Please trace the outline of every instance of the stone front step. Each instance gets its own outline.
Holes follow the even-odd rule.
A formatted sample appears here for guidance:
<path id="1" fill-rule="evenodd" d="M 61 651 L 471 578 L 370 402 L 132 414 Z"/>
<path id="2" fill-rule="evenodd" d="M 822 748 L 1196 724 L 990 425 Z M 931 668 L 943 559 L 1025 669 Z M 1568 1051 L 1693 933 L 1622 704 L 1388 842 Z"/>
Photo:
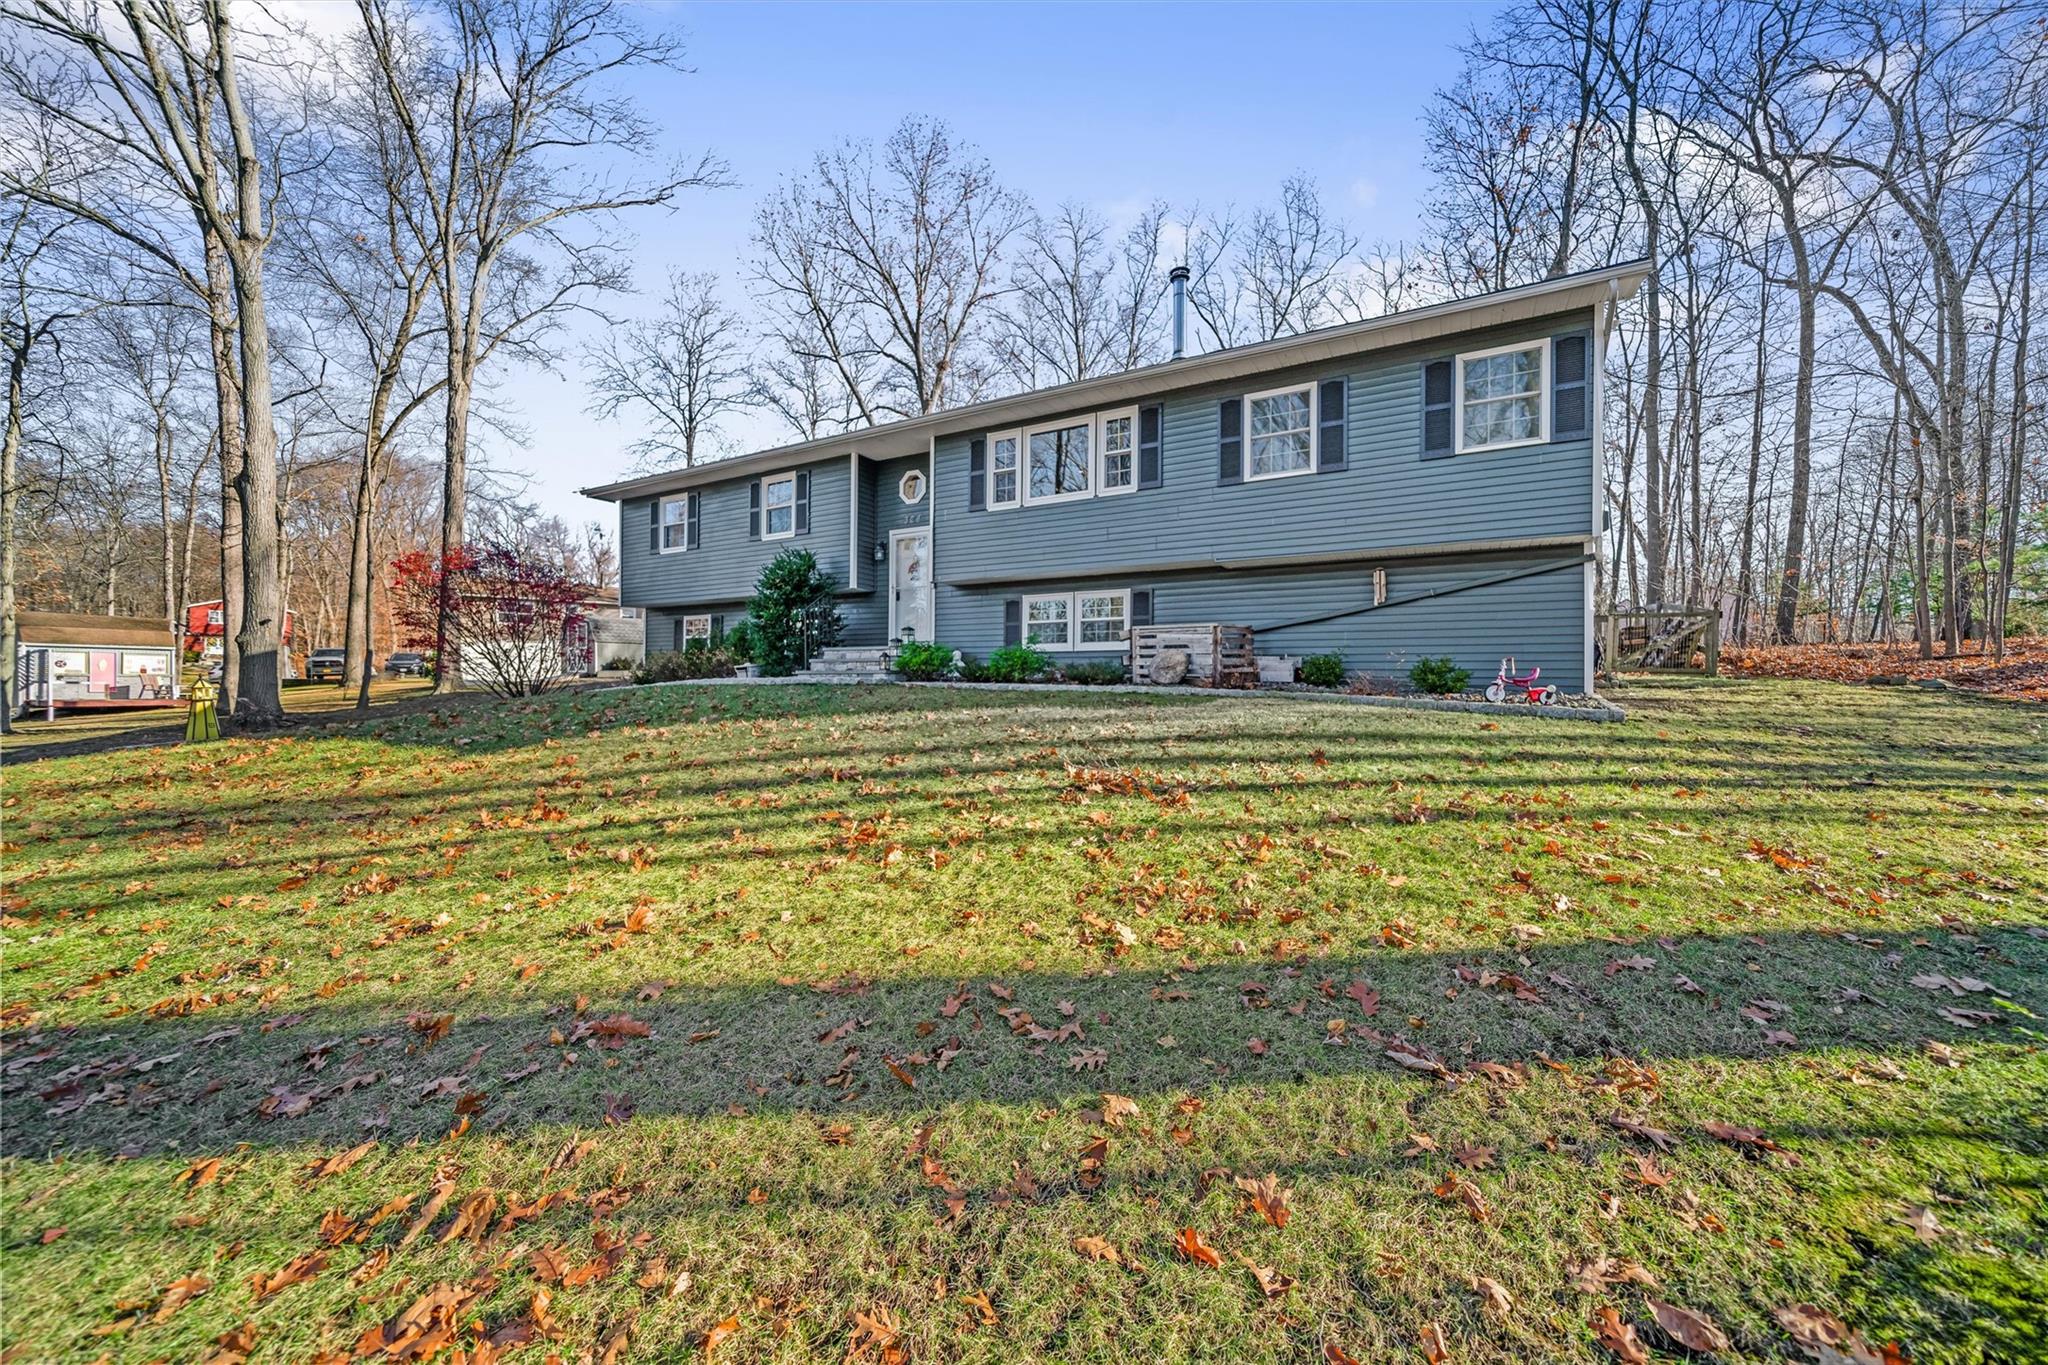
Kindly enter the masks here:
<path id="1" fill-rule="evenodd" d="M 804 671 L 804 675 L 869 676 L 884 678 L 892 676 L 891 671 L 885 666 L 857 661 L 828 661 L 814 660 L 812 666 Z"/>
<path id="2" fill-rule="evenodd" d="M 886 647 L 832 647 L 819 650 L 813 657 L 813 666 L 822 663 L 840 663 L 857 662 L 876 667 L 887 667 L 893 652 Z"/>

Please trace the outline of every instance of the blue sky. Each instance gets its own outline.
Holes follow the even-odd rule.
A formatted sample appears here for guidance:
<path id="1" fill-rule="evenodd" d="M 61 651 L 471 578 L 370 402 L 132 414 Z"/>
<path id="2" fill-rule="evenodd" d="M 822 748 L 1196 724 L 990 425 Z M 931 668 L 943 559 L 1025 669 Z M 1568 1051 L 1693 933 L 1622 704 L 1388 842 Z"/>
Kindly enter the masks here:
<path id="1" fill-rule="evenodd" d="M 673 215 L 628 219 L 638 239 L 636 285 L 653 293 L 671 268 L 713 271 L 727 281 L 731 301 L 744 306 L 744 265 L 754 204 L 782 178 L 841 137 L 881 138 L 907 113 L 941 117 L 989 158 L 1001 179 L 1042 207 L 1079 199 L 1121 221 L 1150 200 L 1249 205 L 1273 200 L 1284 177 L 1305 172 L 1364 241 L 1412 235 L 1423 187 L 1420 115 L 1431 92 L 1457 75 L 1457 45 L 1495 6 L 1476 3 L 1352 5 L 812 4 L 650 5 L 647 20 L 681 33 L 695 74 L 640 77 L 635 90 L 678 154 L 708 147 L 729 162 L 737 187 L 688 195 Z M 501 391 L 532 436 L 523 449 L 488 436 L 492 464 L 530 473 L 529 499 L 575 523 L 608 513 L 574 491 L 626 471 L 628 428 L 585 415 L 582 379 L 572 356 L 558 374 L 506 372 Z M 745 445 L 780 439 L 770 423 L 738 420 L 730 430 Z M 616 298 L 605 306 L 613 314 L 633 313 L 645 300 Z"/>

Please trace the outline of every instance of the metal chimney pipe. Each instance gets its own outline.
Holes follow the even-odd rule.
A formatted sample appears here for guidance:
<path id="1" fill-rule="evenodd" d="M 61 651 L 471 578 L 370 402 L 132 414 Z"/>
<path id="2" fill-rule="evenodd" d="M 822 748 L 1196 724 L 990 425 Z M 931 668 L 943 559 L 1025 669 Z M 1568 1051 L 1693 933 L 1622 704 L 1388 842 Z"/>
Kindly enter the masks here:
<path id="1" fill-rule="evenodd" d="M 1185 313 L 1186 303 L 1186 285 L 1191 273 L 1187 265 L 1176 265 L 1170 272 L 1172 315 L 1172 344 L 1171 359 L 1176 360 L 1183 358 L 1185 353 L 1186 329 Z"/>

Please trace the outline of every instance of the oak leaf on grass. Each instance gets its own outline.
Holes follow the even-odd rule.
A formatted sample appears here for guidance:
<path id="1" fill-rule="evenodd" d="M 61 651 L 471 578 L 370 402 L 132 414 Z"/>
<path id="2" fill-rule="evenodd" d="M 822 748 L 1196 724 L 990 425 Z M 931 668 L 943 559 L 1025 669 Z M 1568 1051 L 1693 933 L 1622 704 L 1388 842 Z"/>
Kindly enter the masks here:
<path id="1" fill-rule="evenodd" d="M 1702 1353 L 1725 1351 L 1731 1348 L 1730 1340 L 1714 1322 L 1705 1315 L 1651 1298 L 1646 1301 L 1660 1328 L 1687 1350 Z"/>

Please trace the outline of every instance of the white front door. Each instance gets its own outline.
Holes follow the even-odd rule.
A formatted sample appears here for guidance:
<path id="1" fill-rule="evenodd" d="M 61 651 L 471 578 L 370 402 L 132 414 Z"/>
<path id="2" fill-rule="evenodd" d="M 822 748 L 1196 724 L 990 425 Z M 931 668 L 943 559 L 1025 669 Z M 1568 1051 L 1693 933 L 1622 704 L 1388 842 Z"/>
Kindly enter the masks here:
<path id="1" fill-rule="evenodd" d="M 931 570 L 931 544 L 929 527 L 892 532 L 890 561 L 891 567 L 890 635 L 892 640 L 911 639 L 932 641 L 934 633 L 934 601 Z"/>

